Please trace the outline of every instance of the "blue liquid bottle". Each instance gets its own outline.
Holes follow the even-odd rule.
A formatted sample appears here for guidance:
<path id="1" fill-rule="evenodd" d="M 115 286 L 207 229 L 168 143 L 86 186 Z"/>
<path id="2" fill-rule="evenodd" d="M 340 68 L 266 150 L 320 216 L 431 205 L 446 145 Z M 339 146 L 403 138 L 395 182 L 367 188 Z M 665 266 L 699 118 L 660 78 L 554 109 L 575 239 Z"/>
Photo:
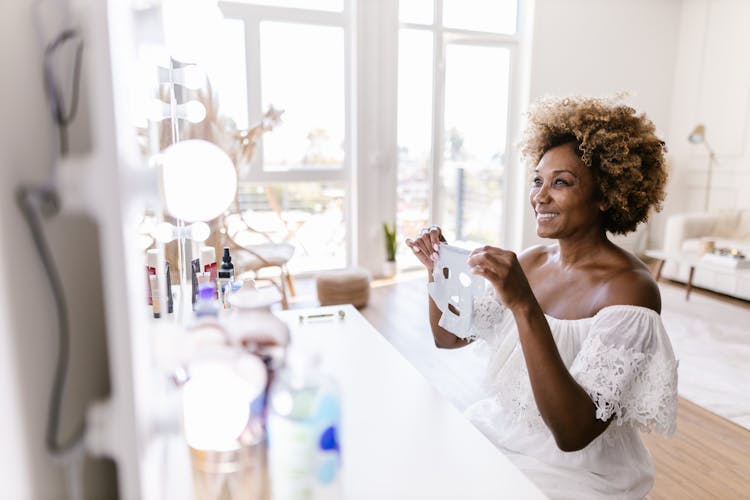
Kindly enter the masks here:
<path id="1" fill-rule="evenodd" d="M 313 354 L 293 349 L 288 355 L 287 364 L 278 374 L 270 390 L 267 422 L 269 475 L 272 500 L 324 500 L 341 498 L 339 472 L 341 461 L 339 438 L 340 424 L 340 406 L 338 389 L 334 381 L 320 371 L 320 358 Z"/>

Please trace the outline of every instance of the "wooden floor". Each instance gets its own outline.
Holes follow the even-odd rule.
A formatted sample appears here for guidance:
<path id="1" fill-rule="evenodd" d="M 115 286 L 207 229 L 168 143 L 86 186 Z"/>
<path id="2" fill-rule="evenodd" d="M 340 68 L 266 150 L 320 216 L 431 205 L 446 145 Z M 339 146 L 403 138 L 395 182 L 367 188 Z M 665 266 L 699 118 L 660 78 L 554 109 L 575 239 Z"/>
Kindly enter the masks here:
<path id="1" fill-rule="evenodd" d="M 715 498 L 719 499 L 750 498 L 750 431 L 728 420 L 718 416 L 684 399 L 679 397 L 678 418 L 678 429 L 675 435 L 670 439 L 648 434 L 644 436 L 644 440 L 653 457 L 656 470 L 655 486 L 649 496 L 650 500 L 700 498 Z"/>
<path id="2" fill-rule="evenodd" d="M 654 459 L 656 470 L 655 486 L 649 496 L 651 500 L 670 499 L 715 498 L 719 499 L 750 498 L 750 431 L 710 412 L 680 397 L 677 432 L 669 441 L 659 436 L 645 435 L 645 441 Z M 413 333 L 415 328 L 424 330 L 427 324 L 424 279 L 423 272 L 416 279 L 408 279 L 398 282 L 376 282 L 372 290 L 370 302 L 361 312 L 385 337 L 393 339 Z"/>

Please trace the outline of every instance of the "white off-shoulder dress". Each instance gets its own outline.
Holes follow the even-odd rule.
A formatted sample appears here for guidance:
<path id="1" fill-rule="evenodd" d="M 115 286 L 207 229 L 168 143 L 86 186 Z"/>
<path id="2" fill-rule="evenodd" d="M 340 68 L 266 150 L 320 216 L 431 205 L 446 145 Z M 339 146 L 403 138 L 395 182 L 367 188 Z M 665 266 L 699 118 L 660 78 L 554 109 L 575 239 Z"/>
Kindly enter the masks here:
<path id="1" fill-rule="evenodd" d="M 496 301 L 494 291 L 488 290 L 488 294 L 475 300 L 471 334 L 488 357 L 485 387 L 489 396 L 466 408 L 465 415 L 544 492 L 552 499 L 581 499 L 598 498 L 641 499 L 652 489 L 654 474 L 653 462 L 640 437 L 640 431 L 655 431 L 667 436 L 673 435 L 676 427 L 677 362 L 660 316 L 653 310 L 638 306 L 618 305 L 606 307 L 590 318 L 567 320 L 546 316 L 562 359 L 573 377 L 590 396 L 596 406 L 596 417 L 603 420 L 613 419 L 607 429 L 584 449 L 576 452 L 564 452 L 559 449 L 551 433 L 542 420 L 535 402 L 513 315 Z"/>

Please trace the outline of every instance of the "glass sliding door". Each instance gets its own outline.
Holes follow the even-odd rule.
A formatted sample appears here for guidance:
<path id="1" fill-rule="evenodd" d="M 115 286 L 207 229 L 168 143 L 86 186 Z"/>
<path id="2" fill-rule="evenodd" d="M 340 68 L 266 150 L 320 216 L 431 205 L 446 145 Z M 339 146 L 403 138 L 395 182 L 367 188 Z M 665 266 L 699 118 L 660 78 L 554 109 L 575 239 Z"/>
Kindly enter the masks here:
<path id="1" fill-rule="evenodd" d="M 499 243 L 504 202 L 504 174 L 506 150 L 510 57 L 510 49 L 503 47 L 481 46 L 448 43 L 445 52 L 445 92 L 444 105 L 443 150 L 439 189 L 440 207 L 439 219 L 444 230 L 458 240 L 466 240 L 476 243 Z"/>
<path id="2" fill-rule="evenodd" d="M 515 108 L 510 98 L 514 93 L 513 60 L 518 49 L 517 16 L 518 6 L 516 0 L 504 0 L 496 2 L 441 0 L 434 1 L 400 0 L 399 58 L 398 67 L 398 188 L 397 227 L 399 240 L 415 235 L 421 228 L 431 224 L 439 224 L 450 241 L 462 240 L 468 244 L 502 244 L 504 236 L 506 172 L 509 155 L 509 117 Z M 407 247 L 402 247 L 398 256 L 402 268 L 418 263 Z"/>

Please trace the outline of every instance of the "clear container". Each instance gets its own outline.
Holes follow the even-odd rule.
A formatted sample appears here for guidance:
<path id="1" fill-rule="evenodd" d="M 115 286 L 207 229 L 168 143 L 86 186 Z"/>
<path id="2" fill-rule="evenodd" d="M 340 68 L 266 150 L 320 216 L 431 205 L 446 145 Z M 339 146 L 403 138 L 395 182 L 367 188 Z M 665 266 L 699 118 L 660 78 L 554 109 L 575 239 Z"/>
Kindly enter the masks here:
<path id="1" fill-rule="evenodd" d="M 339 474 L 341 463 L 339 436 L 341 413 L 338 387 L 334 380 L 320 371 L 319 357 L 305 350 L 298 349 L 290 351 L 285 368 L 278 373 L 269 393 L 269 406 L 267 420 L 268 450 L 268 464 L 271 499 L 276 500 L 307 499 L 314 500 L 341 498 Z"/>
<path id="2" fill-rule="evenodd" d="M 236 499 L 257 500 L 266 499 L 267 484 L 265 432 L 262 420 L 252 413 L 251 408 L 263 397 L 267 382 L 265 365 L 255 356 L 235 349 L 214 346 L 204 348 L 199 358 L 193 360 L 186 367 L 186 379 L 182 389 L 184 434 L 191 455 L 194 496 L 197 500 L 227 500 Z"/>
<path id="3" fill-rule="evenodd" d="M 268 389 L 273 382 L 276 372 L 283 366 L 287 347 L 289 343 L 289 330 L 286 324 L 272 313 L 271 307 L 280 301 L 280 297 L 260 292 L 254 288 L 251 281 L 246 281 L 241 288 L 230 296 L 231 310 L 229 314 L 222 318 L 224 327 L 229 339 L 230 344 L 238 346 L 259 357 L 266 364 L 268 380 Z M 254 411 L 264 416 L 266 412 L 265 400 Z"/>

